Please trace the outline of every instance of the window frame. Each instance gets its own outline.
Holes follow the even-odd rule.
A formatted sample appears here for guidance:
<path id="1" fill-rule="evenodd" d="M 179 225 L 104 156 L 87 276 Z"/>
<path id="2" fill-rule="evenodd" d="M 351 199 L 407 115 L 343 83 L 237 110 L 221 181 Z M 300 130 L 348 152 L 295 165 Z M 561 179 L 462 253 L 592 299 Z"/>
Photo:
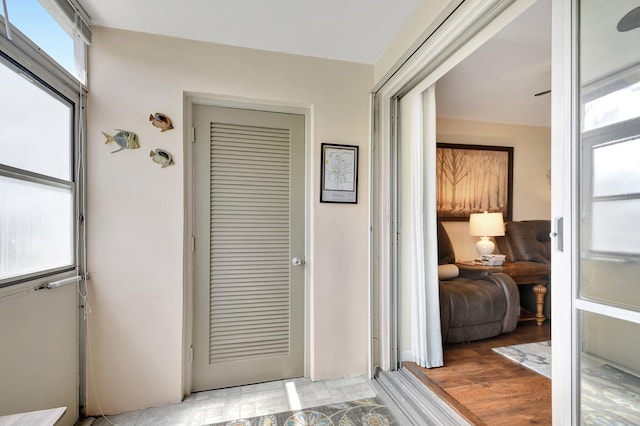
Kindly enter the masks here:
<path id="1" fill-rule="evenodd" d="M 590 169 L 581 171 L 583 178 L 590 183 L 580 189 L 585 192 L 580 201 L 582 210 L 587 212 L 590 220 L 580 225 L 588 229 L 593 229 L 592 219 L 594 202 L 602 203 L 629 200 L 636 200 L 640 198 L 640 193 L 635 193 L 594 196 L 593 155 L 593 150 L 599 147 L 640 139 L 640 117 L 586 131 L 580 134 L 581 153 L 583 164 L 590 164 Z M 619 261 L 631 260 L 636 262 L 640 257 L 640 253 L 631 253 L 619 251 L 608 251 L 595 248 L 590 240 L 588 246 L 584 252 L 584 256 L 591 258 Z M 589 199 L 590 203 L 584 203 L 584 199 Z"/>
<path id="2" fill-rule="evenodd" d="M 80 84 L 86 91 L 88 76 L 87 68 L 88 48 L 92 38 L 91 21 L 88 15 L 76 0 L 37 0 L 43 8 L 71 38 L 73 43 L 74 65 L 73 71 L 67 69 L 34 42 L 24 33 L 11 22 L 11 7 L 8 8 L 9 22 L 9 28 L 11 39 L 9 40 L 5 31 L 5 18 L 0 11 L 0 30 L 5 46 L 12 43 L 22 51 L 16 56 L 22 57 L 25 52 L 30 59 L 36 59 L 32 53 L 36 54 L 37 62 L 46 69 L 52 71 L 56 74 L 63 74 L 64 78 L 75 85 Z"/>
<path id="3" fill-rule="evenodd" d="M 71 111 L 70 123 L 71 129 L 70 169 L 69 181 L 0 164 L 0 175 L 36 183 L 71 189 L 73 202 L 72 212 L 73 230 L 73 264 L 52 269 L 40 271 L 0 280 L 0 297 L 17 292 L 39 288 L 50 282 L 71 277 L 84 275 L 84 226 L 85 198 L 84 189 L 85 139 L 86 117 L 85 104 L 87 93 L 86 86 L 40 49 L 15 27 L 11 26 L 11 40 L 8 39 L 6 33 L 0 29 L 0 63 L 15 72 L 24 74 L 45 92 L 69 104 Z M 0 15 L 0 21 L 4 28 L 4 19 Z"/>
<path id="4" fill-rule="evenodd" d="M 0 279 L 0 288 L 8 287 L 13 285 L 31 281 L 35 279 L 44 279 L 56 275 L 74 271 L 77 266 L 77 248 L 76 244 L 78 227 L 77 216 L 78 207 L 76 202 L 77 198 L 75 179 L 75 173 L 71 173 L 71 181 L 66 181 L 61 179 L 39 174 L 16 168 L 0 164 L 0 176 L 5 177 L 23 182 L 33 183 L 53 188 L 67 189 L 70 190 L 73 201 L 72 211 L 73 217 L 71 218 L 73 223 L 72 234 L 72 238 L 73 248 L 72 253 L 73 259 L 71 264 L 54 268 L 40 270 L 36 272 L 28 273 L 10 277 L 8 278 Z M 0 66 L 3 64 L 0 59 Z M 74 145 L 73 140 L 70 144 Z"/>

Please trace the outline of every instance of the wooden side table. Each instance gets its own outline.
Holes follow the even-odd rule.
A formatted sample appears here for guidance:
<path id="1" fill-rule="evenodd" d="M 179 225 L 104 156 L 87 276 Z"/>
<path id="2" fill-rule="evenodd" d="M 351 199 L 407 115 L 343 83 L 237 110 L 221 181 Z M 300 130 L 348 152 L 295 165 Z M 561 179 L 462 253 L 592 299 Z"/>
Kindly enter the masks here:
<path id="1" fill-rule="evenodd" d="M 536 301 L 536 314 L 527 316 L 521 313 L 520 321 L 524 321 L 535 320 L 539 326 L 545 321 L 544 310 L 544 299 L 549 281 L 550 275 L 550 265 L 531 262 L 504 262 L 502 266 L 487 266 L 471 261 L 457 262 L 466 269 L 470 267 L 486 269 L 492 272 L 502 272 L 510 275 L 517 285 L 533 285 L 532 290 L 535 295 Z"/>

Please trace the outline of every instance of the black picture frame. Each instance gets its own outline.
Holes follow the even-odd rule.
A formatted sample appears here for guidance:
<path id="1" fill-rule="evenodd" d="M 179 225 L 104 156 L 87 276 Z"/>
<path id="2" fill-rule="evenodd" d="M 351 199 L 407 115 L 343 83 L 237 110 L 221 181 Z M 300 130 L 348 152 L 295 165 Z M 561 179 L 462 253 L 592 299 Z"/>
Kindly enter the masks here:
<path id="1" fill-rule="evenodd" d="M 485 212 L 501 212 L 505 221 L 512 221 L 513 201 L 513 147 L 501 146 L 437 143 L 436 150 L 436 206 L 438 218 L 445 221 L 468 221 L 470 213 Z"/>
<path id="2" fill-rule="evenodd" d="M 345 145 L 329 143 L 322 143 L 321 148 L 321 179 L 320 202 L 327 203 L 338 203 L 357 204 L 358 175 L 358 153 L 359 147 L 354 145 Z"/>

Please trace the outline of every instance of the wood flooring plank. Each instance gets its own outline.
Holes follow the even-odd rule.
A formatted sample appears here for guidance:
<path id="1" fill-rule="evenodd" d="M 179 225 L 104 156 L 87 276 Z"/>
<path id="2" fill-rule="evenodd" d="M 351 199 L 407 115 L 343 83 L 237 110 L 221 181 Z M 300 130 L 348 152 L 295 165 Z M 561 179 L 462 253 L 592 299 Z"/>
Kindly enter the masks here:
<path id="1" fill-rule="evenodd" d="M 519 326 L 514 332 L 494 338 L 464 344 L 446 345 L 444 355 L 445 367 L 430 369 L 421 368 L 414 363 L 403 363 L 405 367 L 475 425 L 551 425 L 551 380 L 524 367 L 492 351 L 495 347 L 550 340 L 550 324 L 547 322 L 540 327 L 533 323 Z"/>
<path id="2" fill-rule="evenodd" d="M 473 413 L 466 407 L 459 402 L 443 389 L 432 381 L 424 374 L 420 371 L 420 367 L 414 363 L 405 363 L 405 367 L 415 375 L 418 379 L 441 399 L 451 406 L 456 412 L 472 424 L 479 426 L 484 426 L 485 424 L 482 420 Z"/>

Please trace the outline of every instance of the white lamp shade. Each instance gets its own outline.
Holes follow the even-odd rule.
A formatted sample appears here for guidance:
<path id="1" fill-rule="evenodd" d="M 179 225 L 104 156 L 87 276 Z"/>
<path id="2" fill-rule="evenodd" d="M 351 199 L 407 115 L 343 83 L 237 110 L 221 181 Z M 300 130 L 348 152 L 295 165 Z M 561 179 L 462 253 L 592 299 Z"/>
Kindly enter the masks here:
<path id="1" fill-rule="evenodd" d="M 470 214 L 469 227 L 469 234 L 473 236 L 505 236 L 505 228 L 502 213 L 491 213 L 485 212 L 483 213 L 476 213 Z"/>

